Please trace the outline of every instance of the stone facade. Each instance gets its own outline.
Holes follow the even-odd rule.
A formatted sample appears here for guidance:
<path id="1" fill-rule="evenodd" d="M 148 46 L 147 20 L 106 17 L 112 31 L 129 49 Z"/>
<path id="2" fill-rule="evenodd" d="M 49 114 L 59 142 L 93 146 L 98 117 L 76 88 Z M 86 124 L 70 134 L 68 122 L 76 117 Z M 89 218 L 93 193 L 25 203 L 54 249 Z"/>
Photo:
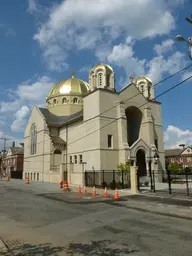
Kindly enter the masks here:
<path id="1" fill-rule="evenodd" d="M 149 169 L 160 168 L 162 171 L 165 167 L 162 124 L 161 103 L 154 101 L 154 90 L 152 82 L 148 78 L 142 77 L 134 80 L 120 91 L 116 93 L 115 84 L 115 75 L 113 69 L 109 66 L 104 64 L 100 64 L 91 69 L 89 76 L 89 85 L 81 80 L 74 78 L 74 75 L 69 79 L 59 82 L 51 91 L 46 100 L 47 104 L 47 108 L 40 108 L 34 106 L 25 131 L 24 148 L 24 176 L 33 173 L 38 173 L 39 180 L 51 182 L 59 182 L 67 174 L 68 183 L 79 184 L 84 184 L 84 170 L 110 170 L 115 169 L 119 163 L 131 162 L 133 165 L 137 165 L 140 176 L 144 176 L 148 174 Z M 158 152 L 159 158 L 158 165 L 154 165 L 154 152 Z M 72 99 L 62 104 L 62 98 Z M 79 101 L 73 101 L 74 97 L 78 97 Z M 54 101 L 55 105 L 50 106 Z"/>

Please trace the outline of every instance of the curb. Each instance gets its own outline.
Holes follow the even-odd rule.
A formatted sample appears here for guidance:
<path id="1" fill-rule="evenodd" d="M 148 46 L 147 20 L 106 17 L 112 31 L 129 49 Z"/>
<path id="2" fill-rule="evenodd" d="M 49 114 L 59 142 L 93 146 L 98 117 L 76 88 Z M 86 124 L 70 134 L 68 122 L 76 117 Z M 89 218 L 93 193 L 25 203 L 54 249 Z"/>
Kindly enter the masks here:
<path id="1" fill-rule="evenodd" d="M 179 219 L 192 220 L 192 217 L 181 215 L 173 213 L 169 213 L 152 210 L 141 208 L 133 206 L 129 206 L 123 205 L 117 202 L 107 202 L 105 203 L 109 204 L 119 207 L 125 207 L 125 208 L 134 210 L 143 212 L 147 212 L 152 214 L 164 216 L 177 218 Z"/>
<path id="2" fill-rule="evenodd" d="M 1 238 L 0 239 L 0 253 L 5 253 L 9 252 L 7 247 Z"/>

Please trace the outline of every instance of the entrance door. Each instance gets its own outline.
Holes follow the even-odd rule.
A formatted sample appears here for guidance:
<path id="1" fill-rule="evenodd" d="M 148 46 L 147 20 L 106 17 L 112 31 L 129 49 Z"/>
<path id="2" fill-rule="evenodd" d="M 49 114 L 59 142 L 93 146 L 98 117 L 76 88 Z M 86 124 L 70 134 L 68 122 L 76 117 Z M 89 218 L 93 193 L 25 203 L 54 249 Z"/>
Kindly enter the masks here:
<path id="1" fill-rule="evenodd" d="M 139 177 L 146 176 L 147 176 L 146 167 L 145 154 L 144 150 L 139 149 L 137 152 L 136 157 L 136 164 L 138 168 L 138 175 Z"/>

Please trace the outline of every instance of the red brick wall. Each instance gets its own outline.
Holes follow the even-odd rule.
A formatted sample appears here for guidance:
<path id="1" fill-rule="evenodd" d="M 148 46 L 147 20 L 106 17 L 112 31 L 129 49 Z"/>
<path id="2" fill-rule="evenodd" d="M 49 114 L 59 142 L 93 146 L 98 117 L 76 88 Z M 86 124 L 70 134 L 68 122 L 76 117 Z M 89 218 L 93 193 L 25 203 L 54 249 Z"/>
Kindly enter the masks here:
<path id="1" fill-rule="evenodd" d="M 186 166 L 185 165 L 189 167 L 192 167 L 192 155 L 186 155 L 188 156 L 182 155 L 184 156 L 170 156 L 165 158 L 169 161 L 167 162 L 171 163 L 176 162 L 182 165 L 182 166 Z M 189 163 L 188 160 L 186 159 L 191 158 L 191 160 Z M 179 160 L 182 159 L 182 162 Z"/>
<path id="2" fill-rule="evenodd" d="M 19 171 L 23 171 L 23 163 L 24 159 L 23 155 L 18 155 L 16 161 L 16 170 Z"/>

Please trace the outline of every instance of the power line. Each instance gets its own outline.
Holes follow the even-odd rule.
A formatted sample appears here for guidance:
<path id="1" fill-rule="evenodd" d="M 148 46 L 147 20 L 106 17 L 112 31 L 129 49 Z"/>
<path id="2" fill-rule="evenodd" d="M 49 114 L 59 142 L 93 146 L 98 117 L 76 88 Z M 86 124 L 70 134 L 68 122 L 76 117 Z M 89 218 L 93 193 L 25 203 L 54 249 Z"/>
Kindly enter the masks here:
<path id="1" fill-rule="evenodd" d="M 107 124 L 92 132 L 86 135 L 85 136 L 73 141 L 72 142 L 67 145 L 69 145 L 78 141 L 100 130 L 117 121 L 123 117 L 127 115 L 124 115 L 122 116 L 118 118 L 117 118 L 111 122 Z M 162 93 L 158 95 L 153 99 L 158 98 L 165 94 L 174 89 L 185 82 L 192 78 L 192 76 L 189 77 L 179 83 L 172 87 L 167 90 L 166 90 Z M 138 109 L 139 109 L 145 105 L 149 103 L 150 102 L 147 102 L 138 107 Z"/>
<path id="2" fill-rule="evenodd" d="M 5 155 L 6 146 L 6 142 L 11 139 L 5 138 L 0 138 L 2 140 L 4 140 L 4 147 L 3 152 Z"/>
<path id="3" fill-rule="evenodd" d="M 186 70 L 191 67 L 192 67 L 192 64 L 189 65 L 179 70 L 171 75 L 170 75 L 167 77 L 161 80 L 152 86 L 155 87 L 160 84 L 164 82 L 178 74 Z M 116 108 L 117 104 L 115 104 L 115 105 L 111 107 L 97 115 L 86 120 L 83 122 L 85 123 L 98 117 L 99 117 L 105 113 L 115 108 Z M 123 101 L 126 102 L 133 99 L 134 98 L 142 94 L 141 93 L 140 91 L 134 95 L 130 97 Z M 69 128 L 68 131 L 72 130 L 74 128 Z M 143 92 L 147 91 L 148 89 L 146 88 Z"/>
<path id="4" fill-rule="evenodd" d="M 152 102 L 146 102 L 137 108 L 139 109 L 144 106 L 148 104 L 153 104 L 155 99 L 160 97 L 165 94 L 174 89 L 180 85 L 184 83 L 190 79 L 192 78 L 192 76 L 189 76 L 189 77 L 185 79 L 179 83 L 178 83 L 172 87 L 166 90 L 155 97 L 154 98 L 154 99 L 150 101 Z M 125 113 L 124 115 L 120 116 L 122 117 L 116 118 L 111 122 L 91 132 L 82 137 L 79 138 L 75 140 L 70 143 L 67 144 L 70 145 L 82 139 L 87 137 L 92 134 L 100 130 L 117 121 L 123 117 L 126 116 Z M 36 143 L 39 144 L 43 142 L 38 142 L 40 143 Z M 48 139 L 46 140 L 44 141 L 46 141 L 50 140 Z M 164 78 L 162 81 L 165 80 Z M 125 102 L 128 100 L 123 101 Z M 139 95 L 141 94 L 140 92 Z"/>

